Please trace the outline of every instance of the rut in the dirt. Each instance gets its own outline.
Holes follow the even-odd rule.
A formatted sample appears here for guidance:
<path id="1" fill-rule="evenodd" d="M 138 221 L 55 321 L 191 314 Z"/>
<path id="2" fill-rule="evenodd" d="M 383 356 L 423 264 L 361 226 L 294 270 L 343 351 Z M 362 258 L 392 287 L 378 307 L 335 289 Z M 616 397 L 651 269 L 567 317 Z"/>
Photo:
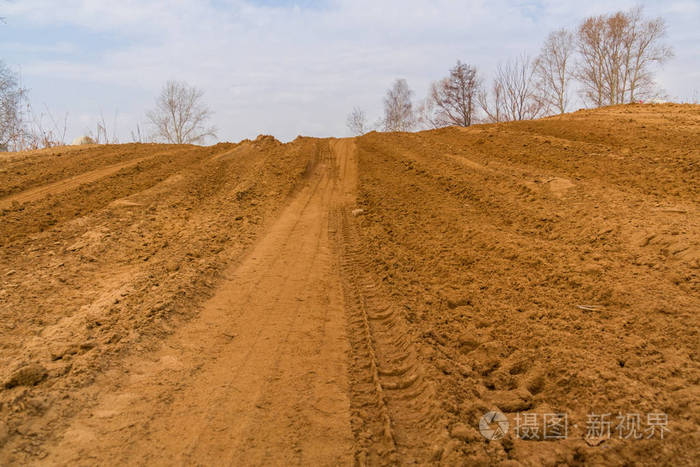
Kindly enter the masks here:
<path id="1" fill-rule="evenodd" d="M 386 296 L 380 283 L 367 273 L 370 265 L 363 258 L 357 228 L 347 210 L 341 209 L 336 213 L 335 220 L 339 232 L 338 238 L 342 259 L 341 268 L 344 278 L 350 336 L 353 349 L 353 410 L 357 416 L 354 428 L 358 442 L 356 459 L 360 465 L 374 465 L 386 462 L 421 463 L 429 461 L 437 440 L 446 438 L 435 399 L 434 388 L 419 359 L 413 337 L 392 303 Z"/>

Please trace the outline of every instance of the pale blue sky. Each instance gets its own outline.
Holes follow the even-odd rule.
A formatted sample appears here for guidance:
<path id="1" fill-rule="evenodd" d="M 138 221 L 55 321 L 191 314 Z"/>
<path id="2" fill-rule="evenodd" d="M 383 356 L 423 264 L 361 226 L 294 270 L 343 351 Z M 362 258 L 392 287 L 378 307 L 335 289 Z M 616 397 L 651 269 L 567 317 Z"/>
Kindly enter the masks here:
<path id="1" fill-rule="evenodd" d="M 21 73 L 36 110 L 48 107 L 57 118 L 68 112 L 70 139 L 94 128 L 101 111 L 123 141 L 138 122 L 145 124 L 145 115 L 164 80 L 181 79 L 202 88 L 219 130 L 219 139 L 234 141 L 266 132 L 286 141 L 300 134 L 315 136 L 346 135 L 345 116 L 354 105 L 362 106 L 373 119 L 380 115 L 382 94 L 396 76 L 406 78 L 418 97 L 424 96 L 431 81 L 441 78 L 457 59 L 477 65 L 487 79 L 498 63 L 523 52 L 535 55 L 544 37 L 554 28 L 575 26 L 583 17 L 642 4 L 648 16 L 665 16 L 669 29 L 668 41 L 674 48 L 677 56 L 657 75 L 661 85 L 674 99 L 700 98 L 700 0 L 641 1 L 470 0 L 462 1 L 440 0 L 327 0 L 323 1 L 259 0 L 124 0 L 120 1 L 76 0 L 0 0 L 0 15 L 7 19 L 0 27 L 0 59 Z"/>

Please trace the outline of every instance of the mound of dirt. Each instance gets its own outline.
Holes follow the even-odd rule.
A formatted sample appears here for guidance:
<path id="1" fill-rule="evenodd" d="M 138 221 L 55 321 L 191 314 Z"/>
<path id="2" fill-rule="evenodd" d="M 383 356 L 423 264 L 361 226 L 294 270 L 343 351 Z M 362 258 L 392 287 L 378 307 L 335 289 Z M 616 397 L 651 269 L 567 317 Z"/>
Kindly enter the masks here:
<path id="1" fill-rule="evenodd" d="M 700 455 L 698 334 L 700 315 L 700 107 L 685 105 L 631 105 L 584 111 L 540 120 L 400 134 L 374 133 L 348 140 L 304 138 L 284 144 L 269 136 L 209 148 L 143 144 L 60 148 L 1 157 L 0 165 L 0 464 L 235 463 L 291 465 L 344 464 L 528 465 L 693 464 Z"/>
<path id="2" fill-rule="evenodd" d="M 20 187 L 10 197 L 18 198 L 0 211 L 0 380 L 7 388 L 0 392 L 0 416 L 10 432 L 0 452 L 0 464 L 20 462 L 42 453 L 42 443 L 55 437 L 57 428 L 90 399 L 90 388 L 96 376 L 117 365 L 126 353 L 149 351 L 182 322 L 195 315 L 202 300 L 210 295 L 224 268 L 238 259 L 275 217 L 299 182 L 310 158 L 315 157 L 318 142 L 308 140 L 293 146 L 277 144 L 243 151 L 234 158 L 217 158 L 218 154 L 235 149 L 236 145 L 218 145 L 212 148 L 153 145 L 110 146 L 33 154 L 0 161 L 4 175 L 17 174 L 8 185 Z M 41 182 L 41 193 L 34 187 Z"/>
<path id="3" fill-rule="evenodd" d="M 698 339 L 700 299 L 700 107 L 669 105 L 616 107 L 530 122 L 478 126 L 464 130 L 452 128 L 416 134 L 372 134 L 358 139 L 362 244 L 370 267 L 403 317 L 423 359 L 425 377 L 434 385 L 439 408 L 436 417 L 449 426 L 456 444 L 445 443 L 440 455 L 444 465 L 480 462 L 492 464 L 514 460 L 531 465 L 695 462 L 699 444 Z M 468 441 L 461 424 L 476 428 L 482 415 L 489 410 L 500 410 L 510 419 L 511 433 L 506 439 L 487 443 L 479 435 Z M 647 432 L 624 439 L 629 430 L 620 420 L 633 420 L 639 415 L 641 432 L 652 419 L 668 417 L 664 440 Z M 569 425 L 566 439 L 542 439 L 544 415 L 565 414 Z M 591 442 L 592 416 L 605 413 L 612 431 L 603 444 Z M 518 438 L 513 429 L 527 412 L 540 430 L 533 439 Z M 406 437 L 404 451 L 415 457 L 414 427 L 395 424 L 395 438 Z M 434 437 L 420 443 L 421 462 L 429 460 Z"/>

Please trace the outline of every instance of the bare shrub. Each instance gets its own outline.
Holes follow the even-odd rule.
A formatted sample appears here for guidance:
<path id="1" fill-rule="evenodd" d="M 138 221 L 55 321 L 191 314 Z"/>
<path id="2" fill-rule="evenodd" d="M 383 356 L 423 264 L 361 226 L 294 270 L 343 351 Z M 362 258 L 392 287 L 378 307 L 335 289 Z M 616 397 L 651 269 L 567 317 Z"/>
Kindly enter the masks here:
<path id="1" fill-rule="evenodd" d="M 20 126 L 19 130 L 13 139 L 11 144 L 11 148 L 16 151 L 40 149 L 66 145 L 66 137 L 68 125 L 68 113 L 65 113 L 62 120 L 57 120 L 46 104 L 44 104 L 45 110 L 37 114 L 34 110 L 24 91 L 21 97 Z"/>
<path id="2" fill-rule="evenodd" d="M 143 133 L 141 129 L 140 123 L 137 123 L 135 129 L 131 131 L 131 139 L 133 142 L 142 143 L 146 142 L 147 140 L 146 136 Z"/>
<path id="3" fill-rule="evenodd" d="M 96 123 L 96 128 L 94 132 L 92 130 L 88 132 L 89 137 L 93 140 L 95 144 L 119 144 L 119 139 L 116 133 L 117 121 L 117 113 L 115 112 L 111 136 L 103 113 L 100 111 L 100 116 Z"/>

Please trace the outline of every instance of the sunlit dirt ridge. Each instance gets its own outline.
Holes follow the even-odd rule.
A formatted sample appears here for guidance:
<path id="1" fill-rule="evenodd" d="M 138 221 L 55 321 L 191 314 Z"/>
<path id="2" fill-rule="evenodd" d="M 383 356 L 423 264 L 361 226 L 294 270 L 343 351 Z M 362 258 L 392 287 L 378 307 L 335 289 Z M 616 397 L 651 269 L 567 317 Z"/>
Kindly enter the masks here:
<path id="1" fill-rule="evenodd" d="M 700 307 L 700 107 L 688 105 L 629 105 L 586 111 L 541 120 L 416 133 L 372 133 L 356 139 L 299 139 L 284 145 L 271 137 L 207 147 L 138 144 L 65 148 L 0 156 L 0 464 L 31 463 L 95 465 L 116 463 L 274 465 L 500 464 L 553 465 L 645 463 L 690 464 L 698 457 L 698 311 Z M 505 438 L 488 442 L 479 431 L 479 418 L 492 409 L 505 414 L 511 424 Z M 543 417 L 554 414 L 567 417 L 566 437 L 544 439 Z M 639 414 L 641 436 L 621 437 L 616 417 Z M 666 415 L 664 438 L 644 432 L 650 415 Z M 610 414 L 611 433 L 591 433 L 591 415 Z M 523 414 L 538 415 L 539 435 L 522 437 Z"/>

